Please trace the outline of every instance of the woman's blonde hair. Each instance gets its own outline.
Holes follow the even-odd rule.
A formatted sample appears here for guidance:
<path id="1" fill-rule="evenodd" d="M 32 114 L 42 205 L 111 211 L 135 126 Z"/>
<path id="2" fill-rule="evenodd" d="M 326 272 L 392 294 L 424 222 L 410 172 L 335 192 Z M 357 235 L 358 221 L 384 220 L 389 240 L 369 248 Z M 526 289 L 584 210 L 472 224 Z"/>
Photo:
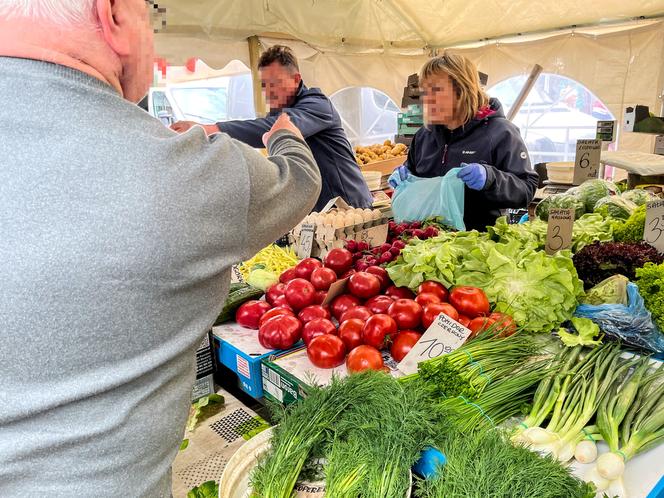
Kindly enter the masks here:
<path id="1" fill-rule="evenodd" d="M 489 98 L 482 88 L 479 79 L 478 70 L 474 63 L 464 56 L 448 53 L 430 59 L 422 68 L 419 75 L 420 87 L 424 81 L 435 75 L 447 74 L 451 79 L 458 102 L 454 112 L 464 124 L 473 119 L 479 110 L 489 104 Z"/>

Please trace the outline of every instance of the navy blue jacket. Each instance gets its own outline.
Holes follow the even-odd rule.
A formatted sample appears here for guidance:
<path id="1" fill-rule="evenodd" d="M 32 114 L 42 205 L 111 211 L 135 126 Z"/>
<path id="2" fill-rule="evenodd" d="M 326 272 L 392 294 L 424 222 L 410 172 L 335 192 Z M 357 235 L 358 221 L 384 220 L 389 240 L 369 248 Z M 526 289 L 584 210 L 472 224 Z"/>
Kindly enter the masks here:
<path id="1" fill-rule="evenodd" d="M 352 207 L 368 208 L 372 206 L 373 200 L 365 180 L 356 161 L 354 152 L 343 130 L 340 117 L 329 99 L 317 88 L 309 89 L 302 83 L 293 101 L 287 108 L 272 111 L 268 117 L 245 121 L 233 121 L 218 123 L 220 130 L 234 138 L 254 147 L 263 147 L 262 135 L 269 130 L 281 112 L 286 112 L 294 123 L 301 131 L 314 156 L 322 175 L 322 190 L 314 210 L 319 212 L 331 198 L 340 196 Z"/>
<path id="2" fill-rule="evenodd" d="M 532 169 L 526 147 L 516 126 L 506 119 L 500 103 L 497 99 L 491 99 L 490 106 L 494 113 L 481 119 L 473 119 L 465 125 L 454 130 L 438 125 L 420 129 L 416 134 L 411 145 L 406 164 L 410 172 L 420 177 L 444 176 L 450 169 L 459 167 L 461 163 L 479 163 L 485 166 L 487 173 L 486 185 L 482 191 L 475 191 L 465 187 L 465 213 L 464 220 L 468 230 L 475 229 L 482 231 L 488 226 L 493 225 L 500 214 L 500 209 L 527 207 L 532 200 L 538 184 L 538 175 Z"/>

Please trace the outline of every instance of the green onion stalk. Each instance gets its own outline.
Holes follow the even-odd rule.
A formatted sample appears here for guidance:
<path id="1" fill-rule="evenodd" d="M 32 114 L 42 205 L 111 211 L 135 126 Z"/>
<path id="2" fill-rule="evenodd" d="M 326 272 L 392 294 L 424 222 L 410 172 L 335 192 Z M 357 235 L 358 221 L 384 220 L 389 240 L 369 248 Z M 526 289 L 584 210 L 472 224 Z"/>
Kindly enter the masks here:
<path id="1" fill-rule="evenodd" d="M 635 364 L 635 360 L 621 360 L 619 345 L 609 344 L 592 350 L 567 372 L 563 369 L 572 363 L 566 361 L 562 371 L 565 376 L 560 385 L 560 390 L 552 406 L 548 425 L 544 429 L 541 425 L 530 427 L 522 432 L 521 440 L 526 442 L 534 450 L 544 454 L 550 454 L 562 462 L 567 462 L 574 456 L 577 444 L 582 440 L 581 434 L 592 419 L 615 382 L 629 369 Z M 540 422 L 550 404 L 557 388 L 557 383 L 555 378 L 551 384 L 554 394 L 539 393 L 541 411 L 536 412 L 534 417 L 528 417 L 528 421 Z M 568 360 L 572 359 L 575 354 L 571 353 Z"/>
<path id="2" fill-rule="evenodd" d="M 623 477 L 626 462 L 638 454 L 664 442 L 664 373 L 661 366 L 656 370 L 651 369 L 649 358 L 635 359 L 634 370 L 628 378 L 614 387 L 612 392 L 613 396 L 604 400 L 598 411 L 597 424 L 600 432 L 607 443 L 610 451 L 598 457 L 596 465 L 585 478 L 593 482 L 599 491 L 607 490 L 611 496 L 625 496 Z"/>

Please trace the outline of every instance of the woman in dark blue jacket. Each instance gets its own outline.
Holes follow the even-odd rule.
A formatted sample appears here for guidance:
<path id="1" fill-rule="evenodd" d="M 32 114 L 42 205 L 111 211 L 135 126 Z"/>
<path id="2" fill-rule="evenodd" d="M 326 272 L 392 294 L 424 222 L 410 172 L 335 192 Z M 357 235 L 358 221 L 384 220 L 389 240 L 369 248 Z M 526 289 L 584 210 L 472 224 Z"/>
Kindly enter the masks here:
<path id="1" fill-rule="evenodd" d="M 405 166 L 411 174 L 421 177 L 432 177 L 443 176 L 452 168 L 463 167 L 457 175 L 466 183 L 464 219 L 467 229 L 485 230 L 486 226 L 493 225 L 501 209 L 527 207 L 532 200 L 538 184 L 538 176 L 532 169 L 526 147 L 516 126 L 506 119 L 499 101 L 488 97 L 481 88 L 477 69 L 474 64 L 463 56 L 447 54 L 428 61 L 420 73 L 420 84 L 422 88 L 426 126 L 420 129 L 414 137 Z"/>

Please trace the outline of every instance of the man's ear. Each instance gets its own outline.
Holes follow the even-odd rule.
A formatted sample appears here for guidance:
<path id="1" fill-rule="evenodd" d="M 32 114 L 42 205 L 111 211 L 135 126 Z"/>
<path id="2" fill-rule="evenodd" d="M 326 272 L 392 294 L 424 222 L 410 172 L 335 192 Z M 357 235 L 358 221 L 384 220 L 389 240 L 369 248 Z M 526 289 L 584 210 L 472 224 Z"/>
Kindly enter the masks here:
<path id="1" fill-rule="evenodd" d="M 129 54 L 131 50 L 129 37 L 126 36 L 126 26 L 123 25 L 126 19 L 120 11 L 122 1 L 112 0 L 96 0 L 97 13 L 99 20 L 100 27 L 103 38 L 113 51 L 120 56 L 125 56 Z"/>
<path id="2" fill-rule="evenodd" d="M 297 85 L 299 85 L 302 80 L 301 74 L 298 72 L 297 71 L 294 75 L 294 80 Z"/>

